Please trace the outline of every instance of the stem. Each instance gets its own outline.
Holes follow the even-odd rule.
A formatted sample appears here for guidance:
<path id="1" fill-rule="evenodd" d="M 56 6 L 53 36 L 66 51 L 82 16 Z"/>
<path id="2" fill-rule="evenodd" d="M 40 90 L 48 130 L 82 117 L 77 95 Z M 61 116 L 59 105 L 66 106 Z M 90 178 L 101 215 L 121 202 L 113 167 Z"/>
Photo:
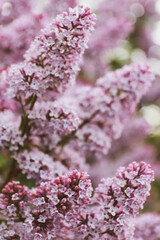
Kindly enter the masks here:
<path id="1" fill-rule="evenodd" d="M 33 110 L 34 105 L 37 99 L 37 95 L 32 95 L 32 100 L 30 108 L 30 110 Z"/>

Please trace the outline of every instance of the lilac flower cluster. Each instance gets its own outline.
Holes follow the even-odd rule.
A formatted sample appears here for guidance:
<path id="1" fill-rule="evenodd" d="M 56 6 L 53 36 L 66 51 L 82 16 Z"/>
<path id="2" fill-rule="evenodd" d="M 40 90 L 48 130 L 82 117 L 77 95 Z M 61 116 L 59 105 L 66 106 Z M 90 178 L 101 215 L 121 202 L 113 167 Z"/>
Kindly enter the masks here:
<path id="1" fill-rule="evenodd" d="M 76 133 L 76 141 L 72 141 L 76 148 L 83 149 L 87 154 L 91 153 L 95 153 L 98 155 L 106 155 L 111 145 L 112 139 L 116 139 L 120 137 L 124 125 L 126 120 L 129 116 L 135 112 L 138 103 L 143 95 L 150 86 L 154 78 L 153 74 L 149 70 L 148 66 L 144 65 L 129 65 L 131 66 L 126 66 L 121 69 L 114 72 L 109 72 L 103 77 L 97 80 L 95 87 L 89 86 L 77 86 L 77 88 L 74 88 L 73 94 L 70 101 L 72 101 L 73 97 L 77 97 L 77 102 L 73 103 L 73 106 L 75 103 L 75 108 L 78 112 L 78 114 L 85 124 L 81 124 L 80 129 Z"/>
<path id="2" fill-rule="evenodd" d="M 89 8 L 84 8 L 81 6 L 69 10 L 69 13 L 65 12 L 57 17 L 50 26 L 43 30 L 43 34 L 35 38 L 29 49 L 25 55 L 25 61 L 20 64 L 11 66 L 8 73 L 8 80 L 10 84 L 10 95 L 13 97 L 26 95 L 27 97 L 34 94 L 39 96 L 43 95 L 46 91 L 46 89 L 56 90 L 61 92 L 65 89 L 67 84 L 72 84 L 75 80 L 76 75 L 79 69 L 79 65 L 81 61 L 82 54 L 84 53 L 84 49 L 87 47 L 87 43 L 90 33 L 93 29 L 95 17 L 90 11 Z"/>
<path id="3" fill-rule="evenodd" d="M 152 81 L 154 80 L 154 76 L 153 75 L 150 71 L 148 66 L 144 65 L 133 65 L 129 66 L 126 66 L 121 69 L 117 70 L 115 73 L 113 72 L 108 73 L 97 81 L 97 85 L 102 87 L 105 92 L 109 91 L 112 85 L 112 89 L 110 93 L 113 97 L 117 96 L 118 100 L 121 104 L 124 112 L 131 113 L 135 111 L 135 108 L 137 104 L 140 100 L 141 98 L 147 91 L 151 86 Z M 127 93 L 130 92 L 130 94 Z"/>
<path id="4" fill-rule="evenodd" d="M 134 218 L 138 213 L 139 209 L 142 208 L 147 196 L 148 196 L 150 189 L 150 181 L 154 181 L 154 175 L 149 165 L 142 162 L 138 164 L 134 162 L 126 168 L 120 168 L 114 178 L 104 179 L 102 180 L 100 185 L 96 188 L 94 197 L 93 202 L 99 204 L 101 213 L 99 217 L 98 222 L 95 223 L 95 227 L 100 227 L 101 233 L 105 235 L 106 238 L 110 236 L 110 239 L 132 239 L 133 229 L 132 223 L 130 226 L 130 219 L 133 215 Z"/>
<path id="5" fill-rule="evenodd" d="M 78 128 L 79 124 L 80 121 L 78 116 L 74 110 L 64 102 L 58 101 L 52 102 L 54 101 L 47 101 L 47 103 L 45 102 L 36 102 L 36 103 L 33 110 L 28 112 L 29 113 L 28 117 L 30 121 L 32 126 L 31 131 L 32 129 L 32 135 L 39 136 L 41 140 L 42 144 L 50 149 L 53 149 L 60 140 L 61 137 L 70 133 Z"/>
<path id="6" fill-rule="evenodd" d="M 149 194 L 151 181 L 153 181 L 154 175 L 149 165 L 142 162 L 138 164 L 134 162 L 127 167 L 119 170 L 114 178 L 110 179 L 103 179 L 100 185 L 96 188 L 94 196 L 92 198 L 92 190 L 91 182 L 88 175 L 84 172 L 80 173 L 76 170 L 66 175 L 58 176 L 53 180 L 41 183 L 39 186 L 30 190 L 25 186 L 19 185 L 19 182 L 10 182 L 4 187 L 0 196 L 1 200 L 1 214 L 8 217 L 8 227 L 2 222 L 1 228 L 4 238 L 11 237 L 25 240 L 28 239 L 60 239 L 59 236 L 68 230 L 72 236 L 70 239 L 94 239 L 103 239 L 107 238 L 114 239 L 128 239 L 128 234 L 132 234 L 133 226 L 127 228 L 132 217 L 136 215 Z M 21 234 L 27 227 L 26 236 Z M 14 231 L 14 226 L 18 226 L 17 231 Z M 96 207 L 92 207 L 91 204 L 96 204 Z M 15 225 L 12 221 L 16 219 Z M 10 229 L 13 224 L 13 230 Z"/>
<path id="7" fill-rule="evenodd" d="M 4 223 L 1 227 L 3 234 L 5 240 L 5 237 L 18 237 L 25 240 L 29 237 L 28 239 L 52 239 L 58 235 L 59 228 L 55 228 L 58 223 L 63 225 L 63 221 L 65 220 L 65 216 L 72 214 L 76 216 L 80 210 L 82 208 L 89 203 L 92 191 L 91 181 L 89 180 L 89 176 L 85 173 L 80 173 L 75 170 L 67 175 L 60 176 L 51 181 L 43 183 L 39 186 L 34 189 L 30 190 L 25 186 L 19 185 L 19 182 L 10 182 L 4 187 L 0 196 L 1 200 L 1 214 L 8 217 L 9 221 L 8 220 L 9 230 L 6 225 L 3 229 Z M 15 232 L 9 228 L 15 224 L 11 221 L 16 219 L 17 225 L 19 225 L 24 229 Z M 26 237 L 22 238 L 22 230 L 25 230 L 26 226 L 28 229 L 28 236 L 26 231 Z"/>
<path id="8" fill-rule="evenodd" d="M 34 149 L 30 152 L 26 150 L 17 154 L 13 155 L 13 157 L 18 163 L 21 170 L 23 174 L 27 174 L 27 178 L 31 179 L 35 179 L 38 182 L 47 181 L 52 179 L 52 178 L 57 176 L 57 175 L 65 173 L 67 169 L 62 165 L 59 162 L 53 161 L 53 158 L 46 154 L 42 152 L 37 149 Z"/>

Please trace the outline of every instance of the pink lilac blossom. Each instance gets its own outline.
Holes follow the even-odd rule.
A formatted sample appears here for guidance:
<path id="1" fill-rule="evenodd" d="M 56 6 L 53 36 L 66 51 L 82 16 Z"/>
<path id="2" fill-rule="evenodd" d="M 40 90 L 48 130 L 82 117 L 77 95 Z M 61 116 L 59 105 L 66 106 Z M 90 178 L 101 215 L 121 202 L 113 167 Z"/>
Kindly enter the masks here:
<path id="1" fill-rule="evenodd" d="M 3 216 L 5 220 L 7 219 L 6 223 L 2 222 L 0 225 L 0 238 L 1 240 L 10 239 L 29 239 L 28 236 L 29 238 L 28 232 L 30 232 L 30 228 L 29 228 L 27 223 L 24 222 L 25 218 L 30 216 L 30 210 L 29 203 L 30 195 L 30 191 L 27 186 L 21 186 L 19 182 L 17 181 L 12 181 L 14 182 L 10 182 L 2 189 L 2 193 L 0 195 L 0 211 L 1 217 Z"/>
<path id="2" fill-rule="evenodd" d="M 46 89 L 50 89 L 58 91 L 63 91 L 68 84 L 72 84 L 75 80 L 76 75 L 79 70 L 79 65 L 81 61 L 82 55 L 84 51 L 87 46 L 88 39 L 91 31 L 93 31 L 95 16 L 91 13 L 89 8 L 84 8 L 80 6 L 74 9 L 69 9 L 69 13 L 65 12 L 57 17 L 50 26 L 43 30 L 43 34 L 36 38 L 29 49 L 25 55 L 25 61 L 18 65 L 12 65 L 10 69 L 8 74 L 10 81 L 10 94 L 12 97 L 25 95 L 30 96 L 34 94 L 37 95 L 41 95 L 45 93 Z"/>
<path id="3" fill-rule="evenodd" d="M 80 85 L 76 85 L 70 92 L 66 94 L 65 98 L 67 98 L 68 103 L 70 102 L 77 113 L 80 119 L 80 123 L 78 130 L 71 136 L 71 144 L 75 149 L 83 151 L 89 155 L 96 153 L 97 157 L 107 153 L 110 147 L 111 143 L 111 139 L 119 136 L 121 129 L 121 124 L 118 118 L 118 114 L 115 114 L 114 105 L 112 105 L 113 109 L 111 109 L 111 104 L 112 99 L 107 96 L 103 90 L 99 87 L 86 86 Z M 105 119 L 105 124 L 101 124 L 101 121 Z M 115 126 L 115 122 L 118 125 L 118 131 Z M 113 124 L 113 119 L 113 117 L 115 120 Z M 112 119 L 110 120 L 111 116 Z M 73 136 L 73 142 L 72 140 Z M 113 115 L 112 113 L 113 110 Z M 112 121 L 112 126 L 111 124 Z"/>
<path id="4" fill-rule="evenodd" d="M 102 155 L 106 155 L 108 152 L 109 147 L 110 149 L 111 143 L 111 139 L 105 134 L 104 130 L 102 130 L 97 126 L 94 124 L 90 124 L 92 123 L 85 125 L 84 127 L 76 132 L 76 138 L 78 139 L 77 143 L 78 145 L 78 149 L 80 149 L 85 152 L 85 155 L 89 157 L 90 153 L 98 158 Z"/>
<path id="5" fill-rule="evenodd" d="M 73 213 L 78 214 L 79 210 L 84 207 L 90 200 L 91 195 L 92 191 L 91 183 L 86 173 L 80 173 L 75 170 L 74 171 L 65 176 L 59 176 L 53 181 L 47 183 L 43 183 L 33 191 L 33 199 L 32 201 L 34 208 L 32 212 L 33 218 L 32 222 L 33 230 L 33 236 L 39 235 L 39 239 L 44 239 L 44 237 L 48 237 L 45 239 L 50 239 L 48 235 L 52 235 L 52 237 L 56 237 L 56 231 L 61 229 L 56 229 L 56 223 L 59 224 L 59 221 L 64 218 L 67 214 Z"/>
<path id="6" fill-rule="evenodd" d="M 33 135 L 39 136 L 43 144 L 44 145 L 48 147 L 49 149 L 53 149 L 57 143 L 60 139 L 61 136 L 66 135 L 79 128 L 78 127 L 80 122 L 79 118 L 77 114 L 72 107 L 65 103 L 66 102 L 57 101 L 53 102 L 49 101 L 45 102 L 36 102 L 36 103 L 33 110 L 28 112 L 29 113 L 28 117 L 31 123 L 32 127 L 31 126 L 32 134 Z"/>
<path id="7" fill-rule="evenodd" d="M 29 0 L 28 1 L 24 0 L 1 0 L 0 5 L 0 25 L 8 24 L 9 23 L 21 15 L 29 12 L 30 10 L 31 12 L 31 1 Z"/>
<path id="8" fill-rule="evenodd" d="M 135 227 L 134 240 L 155 240 L 160 238 L 160 216 L 158 214 L 152 213 L 144 213 L 146 214 L 142 214 L 135 218 L 134 223 L 135 221 Z"/>
<path id="9" fill-rule="evenodd" d="M 78 231 L 81 237 L 75 239 L 91 239 L 100 240 L 108 239 L 117 240 L 115 239 L 124 240 L 129 240 L 133 239 L 134 227 L 133 223 L 132 218 L 136 216 L 146 200 L 150 190 L 150 184 L 154 179 L 154 174 L 149 165 L 143 162 L 139 163 L 133 162 L 126 168 L 120 168 L 117 172 L 114 178 L 102 179 L 100 185 L 95 189 L 95 193 L 92 200 L 92 203 L 98 205 L 86 211 L 88 213 L 82 212 L 82 219 L 81 224 Z"/>
<path id="10" fill-rule="evenodd" d="M 122 108 L 122 111 L 126 113 L 130 114 L 134 112 L 137 104 L 146 93 L 151 86 L 152 83 L 154 79 L 154 77 L 149 68 L 147 65 L 134 64 L 126 66 L 114 72 L 110 72 L 106 74 L 107 75 L 97 80 L 97 86 L 99 86 L 103 88 L 106 93 L 109 92 L 113 98 L 116 97 L 118 101 L 117 105 L 118 104 L 120 103 L 120 108 Z"/>
<path id="11" fill-rule="evenodd" d="M 101 217 L 100 221 L 103 227 L 103 223 L 106 230 L 102 232 L 106 234 L 107 237 L 111 236 L 111 239 L 132 239 L 132 233 L 133 229 L 131 224 L 131 232 L 128 227 L 128 223 L 131 217 L 135 217 L 138 213 L 139 209 L 142 209 L 150 190 L 150 184 L 154 179 L 154 174 L 149 165 L 143 162 L 140 163 L 132 162 L 126 169 L 122 167 L 117 172 L 114 178 L 107 179 L 107 180 L 103 179 L 97 188 L 96 187 L 94 198 L 94 202 L 100 205 Z"/>
<path id="12" fill-rule="evenodd" d="M 105 76 L 97 80 L 97 82 L 94 87 L 86 85 L 79 85 L 75 86 L 72 92 L 67 95 L 74 108 L 77 110 L 78 116 L 82 119 L 82 123 L 79 129 L 75 135 L 74 143 L 73 144 L 82 150 L 84 145 L 86 152 L 95 152 L 100 153 L 107 154 L 111 144 L 111 140 L 119 138 L 122 132 L 124 126 L 128 117 L 132 115 L 135 111 L 138 103 L 149 88 L 154 78 L 153 74 L 149 70 L 148 66 L 144 65 L 130 65 L 116 71 L 107 73 Z M 74 97 L 77 100 L 73 102 Z"/>
<path id="13" fill-rule="evenodd" d="M 54 159 L 47 154 L 44 153 L 36 149 L 35 149 L 31 151 L 30 152 L 26 150 L 17 154 L 14 154 L 13 157 L 18 163 L 21 170 L 23 174 L 27 174 L 27 178 L 32 179 L 36 179 L 37 184 L 38 183 L 40 182 L 52 180 L 55 177 L 59 175 L 61 175 L 67 172 L 67 170 L 59 161 L 55 162 Z"/>
<path id="14" fill-rule="evenodd" d="M 81 173 L 75 170 L 66 175 L 59 176 L 50 181 L 41 183 L 38 187 L 33 188 L 30 190 L 25 186 L 20 186 L 18 182 L 10 182 L 4 187 L 0 196 L 1 200 L 1 214 L 12 220 L 6 224 L 2 222 L 0 226 L 0 230 L 5 239 L 12 237 L 25 240 L 39 239 L 40 240 L 44 239 L 49 240 L 54 239 L 78 239 L 76 240 L 87 239 L 101 240 L 108 239 L 131 239 L 134 232 L 134 226 L 132 218 L 136 216 L 140 208 L 142 208 L 150 189 L 150 184 L 154 177 L 153 172 L 148 164 L 142 162 L 138 164 L 134 162 L 126 168 L 120 168 L 116 173 L 115 177 L 107 179 L 102 179 L 101 184 L 96 188 L 94 196 L 92 198 L 92 190 L 91 182 L 87 173 Z M 68 234 L 66 238 L 64 234 Z M 17 231 L 14 230 L 17 226 Z"/>
<path id="15" fill-rule="evenodd" d="M 36 35 L 40 34 L 40 29 L 43 27 L 46 22 L 46 17 L 42 14 L 27 14 L 21 16 L 17 18 L 11 23 L 6 26 L 1 27 L 0 38 L 0 69 L 2 69 L 10 65 L 10 64 L 19 62 L 23 60 L 23 56 L 25 52 L 29 47 L 31 43 L 34 39 Z"/>

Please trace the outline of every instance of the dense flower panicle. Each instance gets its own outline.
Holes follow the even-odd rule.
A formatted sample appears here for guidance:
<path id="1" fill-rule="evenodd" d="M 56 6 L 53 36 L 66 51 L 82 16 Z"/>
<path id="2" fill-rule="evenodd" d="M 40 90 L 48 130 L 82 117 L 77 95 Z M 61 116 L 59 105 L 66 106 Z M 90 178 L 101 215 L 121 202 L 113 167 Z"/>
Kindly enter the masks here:
<path id="1" fill-rule="evenodd" d="M 15 158 L 19 165 L 20 170 L 21 168 L 22 173 L 27 174 L 27 176 L 30 180 L 30 178 L 36 179 L 37 182 L 47 181 L 51 180 L 58 175 L 61 175 L 65 173 L 66 171 L 65 167 L 59 162 L 54 162 L 54 159 L 48 155 L 36 149 L 35 149 L 30 152 L 29 152 L 26 150 L 17 154 L 14 154 L 14 160 Z"/>
<path id="2" fill-rule="evenodd" d="M 88 174 L 75 170 L 68 174 L 59 176 L 52 180 L 41 183 L 39 187 L 32 188 L 31 192 L 26 186 L 20 186 L 18 182 L 9 182 L 4 188 L 0 196 L 1 200 L 1 213 L 7 216 L 10 220 L 16 219 L 16 223 L 10 222 L 8 225 L 1 223 L 0 230 L 4 236 L 21 237 L 22 240 L 43 239 L 49 240 L 54 239 L 63 239 L 66 232 L 68 240 L 79 239 L 88 239 L 103 240 L 107 238 L 114 240 L 117 239 L 132 239 L 132 235 L 134 228 L 132 218 L 135 217 L 149 194 L 150 184 L 154 177 L 150 166 L 142 162 L 138 164 L 134 162 L 126 168 L 121 168 L 113 178 L 103 179 L 100 184 L 96 189 L 92 200 L 92 187 Z M 91 202 L 95 205 L 91 207 Z M 17 226 L 17 231 L 14 230 Z"/>
<path id="3" fill-rule="evenodd" d="M 160 216 L 156 214 L 152 213 L 145 213 L 147 214 L 142 214 L 136 218 L 135 219 L 135 225 L 134 240 L 155 240 L 160 238 Z"/>
<path id="4" fill-rule="evenodd" d="M 67 233 L 67 225 L 69 224 L 70 218 L 78 216 L 80 209 L 84 209 L 90 202 L 92 190 L 91 182 L 87 173 L 83 172 L 81 173 L 75 170 L 70 173 L 58 177 L 51 181 L 41 183 L 41 185 L 35 188 L 30 191 L 26 186 L 19 185 L 19 182 L 11 182 L 6 185 L 2 191 L 2 194 L 0 195 L 1 201 L 0 208 L 2 209 L 1 214 L 8 217 L 9 220 L 7 224 L 3 222 L 0 226 L 0 231 L 4 237 L 4 239 L 9 239 L 6 237 L 14 237 L 16 239 L 30 240 L 37 239 L 43 239 L 50 240 L 61 235 L 65 228 Z M 16 223 L 12 222 L 15 218 Z M 68 232 L 70 231 L 68 228 Z"/>
<path id="5" fill-rule="evenodd" d="M 16 116 L 13 112 L 9 110 L 4 110 L 6 111 L 0 112 L 0 148 L 3 149 L 9 149 L 10 151 L 14 151 L 19 149 L 20 146 L 23 146 L 25 136 L 22 137 L 21 135 L 21 131 L 19 130 L 20 120 L 19 116 Z"/>
<path id="6" fill-rule="evenodd" d="M 7 24 L 9 23 L 21 15 L 27 13 L 31 10 L 31 1 L 29 0 L 28 1 L 24 0 L 1 0 L 0 5 L 0 25 Z"/>
<path id="7" fill-rule="evenodd" d="M 29 112 L 28 118 L 31 120 L 32 128 L 32 135 L 34 135 L 39 136 L 43 144 L 49 148 L 49 149 L 53 149 L 57 143 L 60 139 L 61 136 L 66 135 L 79 128 L 78 127 L 80 122 L 79 118 L 77 114 L 72 107 L 67 104 L 67 103 L 59 101 L 51 102 L 52 101 L 49 101 L 45 102 L 36 102 L 35 106 L 33 110 Z"/>
<path id="8" fill-rule="evenodd" d="M 40 34 L 40 29 L 45 25 L 46 19 L 44 15 L 42 14 L 25 14 L 27 15 L 23 15 L 16 19 L 11 23 L 6 26 L 1 27 L 0 38 L 0 69 L 2 69 L 5 67 L 9 66 L 10 64 L 19 62 L 23 60 L 23 56 L 25 52 L 29 47 L 31 43 L 34 39 L 36 35 Z"/>
<path id="9" fill-rule="evenodd" d="M 28 240 L 26 239 L 32 240 L 28 237 L 30 236 L 31 226 L 26 222 L 25 221 L 26 218 L 29 218 L 30 214 L 30 208 L 29 204 L 30 198 L 30 190 L 25 186 L 21 186 L 19 182 L 15 181 L 11 182 L 10 182 L 2 189 L 2 193 L 0 195 L 0 208 L 1 218 L 3 219 L 7 219 L 7 222 L 2 222 L 0 225 L 0 240 L 13 239 L 19 239 Z"/>
<path id="10" fill-rule="evenodd" d="M 59 176 L 52 181 L 44 183 L 43 183 L 33 191 L 33 198 L 34 196 L 35 200 L 33 200 L 34 205 L 35 203 L 37 197 L 45 196 L 50 204 L 53 205 L 60 214 L 65 215 L 68 211 L 72 211 L 73 206 L 76 208 L 80 207 L 80 205 L 87 204 L 90 202 L 91 195 L 92 193 L 92 189 L 91 182 L 87 173 L 83 172 L 81 173 L 76 170 L 74 170 L 66 175 Z M 43 190 L 47 194 L 43 196 Z"/>
<path id="11" fill-rule="evenodd" d="M 110 72 L 108 73 L 97 81 L 97 86 L 101 86 L 104 90 L 104 91 L 112 96 L 112 97 L 117 99 L 120 104 L 119 108 L 120 107 L 124 109 L 122 110 L 127 113 L 131 113 L 135 111 L 135 107 L 142 97 L 147 91 L 151 86 L 151 84 L 154 80 L 154 76 L 147 65 L 133 64 L 134 65 L 125 66 L 122 68 L 114 72 Z"/>
<path id="12" fill-rule="evenodd" d="M 82 122 L 80 129 L 77 131 L 75 145 L 80 146 L 78 147 L 84 146 L 88 152 L 95 152 L 105 154 L 107 154 L 111 144 L 111 141 L 120 137 L 124 126 L 128 118 L 135 110 L 138 103 L 144 94 L 150 87 L 154 77 L 147 66 L 143 65 L 132 65 L 130 66 L 126 66 L 123 68 L 114 72 L 110 72 L 103 77 L 97 80 L 95 87 L 87 85 L 79 85 L 75 86 L 71 92 L 66 94 L 69 100 L 73 107 L 77 112 Z"/>
<path id="13" fill-rule="evenodd" d="M 127 228 L 128 222 L 131 217 L 135 217 L 138 213 L 139 209 L 142 208 L 147 196 L 149 195 L 150 188 L 150 184 L 154 179 L 154 173 L 151 169 L 150 165 L 143 162 L 140 163 L 132 162 L 126 169 L 122 167 L 117 172 L 114 178 L 102 179 L 101 184 L 96 188 L 93 202 L 95 202 L 100 205 L 101 217 L 101 221 L 104 222 L 106 230 L 103 232 L 109 233 L 115 239 L 129 239 L 129 234 L 131 234 Z"/>
<path id="14" fill-rule="evenodd" d="M 43 30 L 43 34 L 36 38 L 31 45 L 30 49 L 26 52 L 25 57 L 25 61 L 20 65 L 15 65 L 11 67 L 9 71 L 10 85 L 10 95 L 13 97 L 17 95 L 29 95 L 29 96 L 33 94 L 40 95 L 45 93 L 46 89 L 52 89 L 58 91 L 63 91 L 68 84 L 72 84 L 75 80 L 76 75 L 79 69 L 79 65 L 81 61 L 82 54 L 87 46 L 88 39 L 91 31 L 93 31 L 95 16 L 91 13 L 89 8 L 84 8 L 80 6 L 74 9 L 69 9 L 69 13 L 65 12 L 57 17 L 50 26 Z"/>
<path id="15" fill-rule="evenodd" d="M 32 202 L 34 209 L 32 212 L 33 218 L 32 222 L 34 235 L 35 237 L 38 233 L 41 240 L 44 237 L 48 237 L 45 239 L 50 239 L 48 235 L 53 234 L 52 238 L 57 236 L 59 229 L 56 230 L 55 224 L 61 221 L 66 219 L 63 217 L 72 214 L 78 214 L 79 209 L 83 208 L 87 204 L 90 202 L 90 198 L 92 193 L 91 183 L 86 173 L 80 173 L 75 170 L 70 173 L 64 176 L 60 176 L 49 182 L 43 183 L 33 191 L 33 198 Z"/>

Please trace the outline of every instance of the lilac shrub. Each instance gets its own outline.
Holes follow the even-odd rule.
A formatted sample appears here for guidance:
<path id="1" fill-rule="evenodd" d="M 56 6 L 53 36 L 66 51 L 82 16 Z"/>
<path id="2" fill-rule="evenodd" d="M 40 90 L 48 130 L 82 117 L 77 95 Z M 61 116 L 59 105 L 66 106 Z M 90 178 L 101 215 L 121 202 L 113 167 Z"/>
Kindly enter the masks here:
<path id="1" fill-rule="evenodd" d="M 0 199 L 0 240 L 60 240 L 64 239 L 69 240 L 102 240 L 109 239 L 130 240 L 135 238 L 135 219 L 150 193 L 151 183 L 154 179 L 154 172 L 144 156 L 143 163 L 138 155 L 130 154 L 132 161 L 130 162 L 127 157 L 119 158 L 119 164 L 113 166 L 119 168 L 114 177 L 103 179 L 97 187 L 93 186 L 90 177 L 87 172 L 92 172 L 92 168 L 95 162 L 99 164 L 101 160 L 107 159 L 107 153 L 111 154 L 114 148 L 122 148 L 115 141 L 120 137 L 124 129 L 126 136 L 122 135 L 130 146 L 138 136 L 134 136 L 133 129 L 127 132 L 125 125 L 135 113 L 142 98 L 150 88 L 154 79 L 154 75 L 147 64 L 133 64 L 127 65 L 115 71 L 103 72 L 96 82 L 83 81 L 78 75 L 80 68 L 85 61 L 84 53 L 89 43 L 92 49 L 106 49 L 108 43 L 104 41 L 108 32 L 113 31 L 109 29 L 110 21 L 100 33 L 95 32 L 95 37 L 89 38 L 94 30 L 96 19 L 88 7 L 79 6 L 72 8 L 78 3 L 74 1 L 65 1 L 53 10 L 52 6 L 58 2 L 51 0 L 42 14 L 34 14 L 31 2 L 15 1 L 8 1 L 8 15 L 4 13 L 5 3 L 0 5 L 0 19 L 3 25 L 0 36 L 2 40 L 0 48 L 2 59 L 0 75 L 0 150 L 5 162 L 5 157 L 9 162 L 8 171 L 2 179 Z M 115 33 L 120 26 L 124 27 L 122 32 L 110 37 L 114 46 L 125 37 L 131 30 L 129 19 L 121 19 L 115 10 L 116 21 L 113 19 L 111 28 L 116 28 Z M 150 127 L 144 121 L 133 124 L 134 130 L 141 131 L 139 138 L 147 135 L 150 131 Z M 103 42 L 105 46 L 98 46 L 98 38 L 102 36 L 104 31 Z M 60 12 L 54 19 L 50 20 L 50 15 L 55 15 Z"/>

